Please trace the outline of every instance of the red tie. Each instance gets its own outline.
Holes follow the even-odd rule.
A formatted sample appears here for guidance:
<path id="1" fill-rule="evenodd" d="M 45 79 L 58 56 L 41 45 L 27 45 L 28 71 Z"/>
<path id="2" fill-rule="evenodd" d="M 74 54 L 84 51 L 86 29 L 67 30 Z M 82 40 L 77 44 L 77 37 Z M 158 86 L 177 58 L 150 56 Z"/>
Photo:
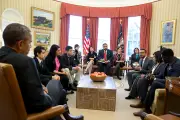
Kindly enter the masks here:
<path id="1" fill-rule="evenodd" d="M 104 51 L 104 59 L 106 62 L 107 58 L 107 54 L 105 49 Z"/>

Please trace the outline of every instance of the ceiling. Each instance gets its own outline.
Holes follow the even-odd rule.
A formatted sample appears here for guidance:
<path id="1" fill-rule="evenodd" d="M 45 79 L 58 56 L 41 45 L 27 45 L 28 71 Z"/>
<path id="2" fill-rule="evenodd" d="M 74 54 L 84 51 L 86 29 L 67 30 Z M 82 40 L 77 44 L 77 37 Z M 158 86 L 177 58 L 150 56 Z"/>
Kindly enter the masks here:
<path id="1" fill-rule="evenodd" d="M 79 5 L 86 6 L 101 7 L 117 7 L 126 6 L 130 6 L 142 4 L 156 1 L 160 1 L 158 0 L 55 0 L 58 1 L 68 3 Z"/>

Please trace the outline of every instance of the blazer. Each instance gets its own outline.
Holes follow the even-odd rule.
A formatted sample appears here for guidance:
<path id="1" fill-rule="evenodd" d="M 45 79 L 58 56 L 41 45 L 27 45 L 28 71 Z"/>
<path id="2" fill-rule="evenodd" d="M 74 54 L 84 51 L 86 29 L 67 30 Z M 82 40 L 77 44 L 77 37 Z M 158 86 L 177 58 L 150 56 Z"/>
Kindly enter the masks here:
<path id="1" fill-rule="evenodd" d="M 76 67 L 77 66 L 74 60 L 74 56 L 72 56 L 68 57 L 67 53 L 66 53 L 62 55 L 61 58 L 61 64 L 62 62 L 61 67 L 64 68 L 69 68 L 69 70 L 72 70 L 72 67 Z"/>
<path id="2" fill-rule="evenodd" d="M 113 60 L 113 52 L 111 50 L 107 49 L 107 60 L 109 60 L 112 64 Z M 98 56 L 98 60 L 103 59 L 104 59 L 104 49 L 100 50 L 99 51 Z"/>
<path id="3" fill-rule="evenodd" d="M 81 52 L 76 50 L 73 51 L 75 64 L 77 65 L 81 63 L 82 55 L 81 57 Z"/>
<path id="4" fill-rule="evenodd" d="M 45 110 L 51 107 L 53 103 L 51 98 L 48 94 L 44 94 L 44 93 L 39 75 L 35 64 L 33 59 L 25 55 L 16 53 L 14 50 L 8 47 L 5 46 L 0 49 L 0 62 L 10 64 L 13 66 L 19 85 L 22 95 L 27 113 L 31 113 L 40 112 Z"/>
<path id="5" fill-rule="evenodd" d="M 137 59 L 136 56 L 136 54 L 132 54 L 131 57 L 131 65 L 135 62 L 139 62 L 140 58 L 140 55 Z"/>
<path id="6" fill-rule="evenodd" d="M 175 57 L 172 59 L 174 59 L 172 63 L 168 64 L 166 64 L 166 66 L 164 70 L 161 70 L 161 72 L 159 76 L 158 77 L 160 76 L 162 78 L 157 78 L 156 80 L 164 84 L 165 84 L 165 79 L 166 81 L 165 77 L 167 76 L 174 77 L 179 77 L 180 75 L 180 59 L 179 59 Z"/>
<path id="7" fill-rule="evenodd" d="M 94 64 L 96 64 L 97 60 L 97 53 L 95 52 L 91 53 L 88 53 L 87 56 L 87 60 L 89 63 L 90 59 L 90 58 L 94 58 Z"/>
<path id="8" fill-rule="evenodd" d="M 166 67 L 166 64 L 163 62 L 159 64 L 155 69 L 153 73 L 153 76 L 154 74 L 156 78 L 161 78 L 161 76 L 159 76 L 161 73 L 161 71 L 164 71 Z M 155 65 L 154 64 L 154 66 L 155 66 Z"/>
<path id="9" fill-rule="evenodd" d="M 143 65 L 141 64 L 143 63 L 143 59 L 141 58 L 139 62 L 140 65 L 142 65 L 141 67 L 142 67 L 142 71 L 141 69 L 140 72 L 141 74 L 145 74 L 150 73 L 154 64 L 153 60 L 148 57 L 146 57 L 146 58 Z"/>
<path id="10" fill-rule="evenodd" d="M 47 68 L 43 60 L 42 63 L 39 63 L 38 59 L 35 57 L 34 56 L 34 60 L 36 64 L 37 69 L 39 73 L 41 81 L 44 86 L 46 86 L 48 83 L 52 78 L 52 73 L 51 75 Z"/>
<path id="11" fill-rule="evenodd" d="M 113 62 L 115 66 L 117 62 L 116 62 L 118 59 L 118 54 L 116 53 L 113 58 L 114 58 L 113 61 Z M 120 59 L 120 61 L 124 61 L 125 59 L 124 54 L 122 52 Z"/>
<path id="12" fill-rule="evenodd" d="M 54 71 L 56 67 L 55 58 L 54 60 L 51 56 L 47 56 L 45 59 L 45 62 L 44 62 L 47 69 L 49 73 L 49 74 L 53 74 Z M 61 57 L 59 55 L 58 57 L 60 64 L 59 71 L 61 71 L 62 67 L 61 61 Z"/>

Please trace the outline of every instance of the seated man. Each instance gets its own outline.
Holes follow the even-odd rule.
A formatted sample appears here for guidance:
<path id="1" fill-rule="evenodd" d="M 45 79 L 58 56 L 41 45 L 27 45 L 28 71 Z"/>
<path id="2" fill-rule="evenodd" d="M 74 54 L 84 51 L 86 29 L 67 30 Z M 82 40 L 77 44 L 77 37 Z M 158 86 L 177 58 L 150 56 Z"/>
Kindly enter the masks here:
<path id="1" fill-rule="evenodd" d="M 60 77 L 57 75 L 50 75 L 46 68 L 46 67 L 43 62 L 44 62 L 45 55 L 45 51 L 46 52 L 44 47 L 40 46 L 37 46 L 34 50 L 34 60 L 36 64 L 37 69 L 39 73 L 42 84 L 45 86 L 47 85 L 49 81 L 53 79 L 54 80 L 60 80 Z"/>
<path id="2" fill-rule="evenodd" d="M 71 46 L 67 46 L 66 49 L 66 53 L 64 54 L 63 55 L 61 59 L 62 63 L 62 68 L 63 68 L 62 70 L 68 74 L 69 79 L 71 83 L 73 83 L 74 86 L 77 86 L 78 84 L 79 79 L 80 81 L 80 76 L 81 68 L 77 65 L 75 63 L 73 54 L 73 50 Z M 73 76 L 75 73 L 75 79 Z"/>
<path id="3" fill-rule="evenodd" d="M 0 62 L 10 64 L 12 65 L 15 71 L 16 75 L 22 95 L 27 113 L 34 113 L 43 111 L 57 104 L 58 104 L 60 98 L 58 97 L 59 95 L 59 90 L 54 90 L 56 91 L 55 96 L 51 96 L 48 94 L 48 90 L 44 87 L 44 91 L 42 84 L 40 80 L 39 74 L 37 70 L 36 66 L 32 58 L 28 57 L 27 55 L 29 52 L 31 45 L 32 40 L 31 39 L 31 31 L 25 26 L 17 23 L 13 23 L 13 24 L 8 25 L 5 29 L 3 33 L 3 37 L 5 45 L 5 46 L 0 49 Z M 75 119 L 70 116 L 68 111 L 63 114 L 64 116 L 67 120 L 71 119 Z M 60 116 L 57 116 L 56 120 L 61 120 Z M 82 120 L 84 116 L 80 116 L 78 120 Z M 56 85 L 54 88 L 56 89 Z M 63 104 L 66 104 L 66 100 L 65 103 Z"/>
<path id="4" fill-rule="evenodd" d="M 178 58 L 174 57 L 174 54 L 172 50 L 170 49 L 167 49 L 163 50 L 162 54 L 162 58 L 164 62 L 165 64 L 166 62 L 166 69 L 165 67 L 164 71 L 161 71 L 161 75 L 158 76 L 163 76 L 165 77 L 160 79 L 158 78 L 154 78 L 154 80 L 148 93 L 146 96 L 145 100 L 143 102 L 144 105 L 140 107 L 144 108 L 143 110 L 139 112 L 135 112 L 134 115 L 137 116 L 142 116 L 140 115 L 144 112 L 151 113 L 151 112 L 150 108 L 154 100 L 155 93 L 156 89 L 163 88 L 165 88 L 165 85 L 166 81 L 165 76 L 178 77 L 180 76 L 180 60 Z"/>
<path id="5" fill-rule="evenodd" d="M 152 75 L 155 76 L 159 75 L 161 70 L 163 70 L 164 66 L 164 64 L 161 64 L 162 62 L 161 52 L 160 51 L 156 51 L 153 55 L 154 56 L 155 64 L 152 68 L 151 73 L 143 74 L 139 77 L 138 77 L 135 79 L 131 89 L 128 97 L 125 98 L 127 99 L 134 98 L 138 97 L 138 93 L 140 93 L 140 94 L 139 98 L 140 97 L 144 96 L 147 92 L 149 84 L 153 81 L 149 80 L 149 78 L 152 78 Z"/>
<path id="6" fill-rule="evenodd" d="M 101 50 L 99 50 L 98 56 L 98 60 L 102 61 L 98 63 L 99 68 L 99 72 L 103 72 L 108 75 L 110 74 L 111 67 L 113 60 L 113 52 L 112 51 L 108 49 L 108 47 L 107 43 L 104 43 L 103 45 L 103 49 Z"/>
<path id="7" fill-rule="evenodd" d="M 133 84 L 134 80 L 142 74 L 145 74 L 150 73 L 151 70 L 153 65 L 154 64 L 152 59 L 148 57 L 147 56 L 146 50 L 144 49 L 140 49 L 140 58 L 141 58 L 139 62 L 139 66 L 136 66 L 133 68 L 134 70 L 127 73 L 127 77 L 129 86 L 129 88 L 124 90 L 129 91 L 130 91 Z M 128 96 L 128 99 L 130 99 L 130 96 Z"/>

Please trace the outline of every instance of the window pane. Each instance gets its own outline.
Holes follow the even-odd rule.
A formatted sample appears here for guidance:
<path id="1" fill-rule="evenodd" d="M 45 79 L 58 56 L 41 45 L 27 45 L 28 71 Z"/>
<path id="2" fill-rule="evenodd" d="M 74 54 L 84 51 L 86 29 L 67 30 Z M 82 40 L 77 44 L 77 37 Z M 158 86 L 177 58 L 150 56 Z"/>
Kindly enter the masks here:
<path id="1" fill-rule="evenodd" d="M 101 48 L 102 50 L 102 47 L 103 43 L 107 43 L 108 44 L 108 48 L 110 48 L 110 18 L 99 18 L 98 34 L 98 39 L 97 50 L 98 52 Z"/>
<path id="2" fill-rule="evenodd" d="M 80 51 L 82 52 L 83 47 L 82 44 L 82 17 L 78 16 L 76 16 L 70 15 L 70 21 L 69 34 L 69 38 L 68 45 L 72 46 L 73 48 L 75 44 L 79 44 L 80 46 Z"/>
<path id="3" fill-rule="evenodd" d="M 137 48 L 135 47 L 139 48 L 140 46 L 139 47 L 140 43 L 140 27 L 141 17 L 139 16 L 135 17 L 129 17 L 128 20 L 128 34 L 127 38 L 128 42 L 127 47 L 126 59 L 130 59 L 129 58 L 133 53 L 134 48 Z"/>

